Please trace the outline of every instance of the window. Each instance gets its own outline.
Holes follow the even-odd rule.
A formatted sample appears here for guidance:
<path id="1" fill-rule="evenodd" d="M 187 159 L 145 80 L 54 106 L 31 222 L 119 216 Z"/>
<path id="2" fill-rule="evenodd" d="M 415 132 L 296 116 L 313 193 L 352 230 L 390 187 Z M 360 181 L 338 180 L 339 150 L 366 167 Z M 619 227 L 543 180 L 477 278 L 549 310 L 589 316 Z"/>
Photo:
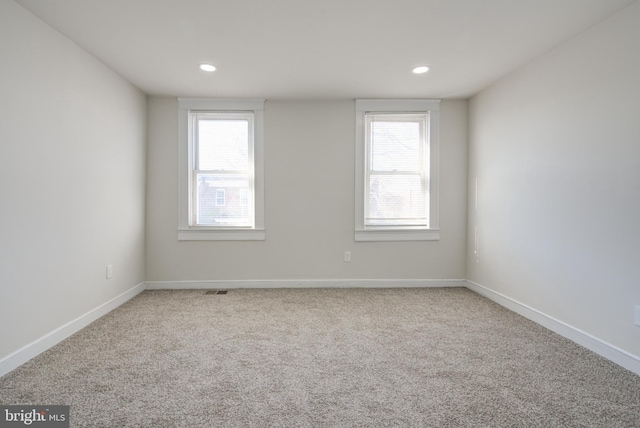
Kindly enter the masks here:
<path id="1" fill-rule="evenodd" d="M 356 222 L 355 241 L 368 241 L 439 240 L 438 218 L 438 134 L 439 100 L 356 100 Z"/>
<path id="2" fill-rule="evenodd" d="M 226 189 L 224 188 L 217 188 L 216 191 L 216 206 L 225 206 L 226 204 Z M 214 221 L 217 220 L 219 221 L 222 216 L 219 213 L 218 215 L 214 217 Z M 209 211 L 212 209 L 210 208 L 206 208 L 208 209 L 202 211 Z M 199 210 L 202 210 L 202 207 L 199 207 Z M 246 189 L 239 189 L 242 190 L 248 190 Z"/>
<path id="3" fill-rule="evenodd" d="M 263 143 L 263 100 L 179 99 L 180 193 L 178 240 L 265 240 L 264 219 Z"/>

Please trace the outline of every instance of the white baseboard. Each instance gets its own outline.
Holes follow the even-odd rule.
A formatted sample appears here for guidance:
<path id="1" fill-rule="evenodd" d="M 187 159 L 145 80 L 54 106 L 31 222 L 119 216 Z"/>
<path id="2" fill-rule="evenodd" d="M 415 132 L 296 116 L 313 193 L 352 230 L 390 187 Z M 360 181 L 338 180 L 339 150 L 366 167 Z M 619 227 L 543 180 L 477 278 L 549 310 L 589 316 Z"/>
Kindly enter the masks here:
<path id="1" fill-rule="evenodd" d="M 59 327 L 42 337 L 10 354 L 0 360 L 0 377 L 6 374 L 43 352 L 57 344 L 132 298 L 141 292 L 145 290 L 145 283 L 140 283 L 116 297 L 73 320 Z"/>
<path id="2" fill-rule="evenodd" d="M 287 279 L 283 280 L 214 280 L 192 281 L 146 281 L 146 289 L 227 289 L 250 288 L 416 288 L 439 287 L 466 287 L 466 281 L 462 279 L 347 279 L 340 280 L 330 279 L 294 280 Z"/>
<path id="3" fill-rule="evenodd" d="M 226 289 L 249 288 L 417 288 L 440 287 L 465 287 L 543 326 L 633 372 L 640 375 L 640 358 L 574 327 L 502 294 L 469 280 L 457 279 L 425 279 L 421 280 L 407 279 L 390 280 L 364 279 L 330 280 L 332 279 L 294 280 L 216 280 L 194 281 L 151 281 L 138 284 L 120 295 L 25 346 L 0 360 L 0 377 L 6 374 L 80 330 L 107 313 L 121 305 L 146 289 L 156 290 L 165 289 Z"/>
<path id="4" fill-rule="evenodd" d="M 625 351 L 617 347 L 568 324 L 554 318 L 542 312 L 493 290 L 469 280 L 465 280 L 467 288 L 530 320 L 535 322 L 564 337 L 639 375 L 640 375 L 640 357 Z"/>

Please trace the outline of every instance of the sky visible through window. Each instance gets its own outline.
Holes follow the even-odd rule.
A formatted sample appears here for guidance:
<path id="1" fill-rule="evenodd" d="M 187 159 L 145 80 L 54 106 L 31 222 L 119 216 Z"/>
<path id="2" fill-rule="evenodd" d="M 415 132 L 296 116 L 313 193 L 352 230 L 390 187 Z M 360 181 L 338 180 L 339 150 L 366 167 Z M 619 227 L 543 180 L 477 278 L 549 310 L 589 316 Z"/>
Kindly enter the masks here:
<path id="1" fill-rule="evenodd" d="M 226 170 L 247 171 L 249 164 L 249 124 L 247 120 L 220 120 L 202 119 L 198 121 L 198 170 Z"/>
<path id="2" fill-rule="evenodd" d="M 420 169 L 420 127 L 418 122 L 398 122 L 372 121 L 371 126 L 371 169 L 378 171 L 415 171 Z"/>

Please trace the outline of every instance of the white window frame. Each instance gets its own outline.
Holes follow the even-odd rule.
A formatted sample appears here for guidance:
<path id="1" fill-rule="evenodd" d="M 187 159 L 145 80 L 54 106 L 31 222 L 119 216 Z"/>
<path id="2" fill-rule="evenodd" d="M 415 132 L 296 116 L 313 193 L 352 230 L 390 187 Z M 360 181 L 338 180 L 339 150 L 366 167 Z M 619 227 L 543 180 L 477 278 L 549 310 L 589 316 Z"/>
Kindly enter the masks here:
<path id="1" fill-rule="evenodd" d="M 440 100 L 430 99 L 358 99 L 355 103 L 356 116 L 355 183 L 355 241 L 413 241 L 440 240 L 439 217 L 439 111 Z M 365 226 L 366 182 L 366 143 L 367 132 L 365 128 L 365 117 L 366 113 L 375 114 L 428 113 L 428 127 L 427 144 L 429 155 L 429 186 L 428 196 L 429 224 L 425 226 L 369 226 Z"/>
<path id="2" fill-rule="evenodd" d="M 266 235 L 264 219 L 264 99 L 219 99 L 197 98 L 180 98 L 178 99 L 179 193 L 178 240 L 266 240 Z M 231 226 L 227 227 L 211 226 L 195 226 L 190 224 L 190 215 L 192 191 L 191 177 L 195 159 L 194 142 L 192 138 L 190 115 L 191 113 L 206 112 L 222 113 L 226 112 L 241 113 L 249 113 L 253 115 L 253 160 L 254 168 L 253 175 L 254 197 L 254 227 Z"/>

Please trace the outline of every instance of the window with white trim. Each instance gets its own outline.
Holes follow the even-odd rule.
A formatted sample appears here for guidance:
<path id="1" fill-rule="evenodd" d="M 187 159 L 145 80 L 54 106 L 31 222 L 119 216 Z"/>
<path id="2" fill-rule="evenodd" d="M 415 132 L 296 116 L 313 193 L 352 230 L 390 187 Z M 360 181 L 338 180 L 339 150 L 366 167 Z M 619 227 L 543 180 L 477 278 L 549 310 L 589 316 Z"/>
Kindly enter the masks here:
<path id="1" fill-rule="evenodd" d="M 264 100 L 241 99 L 235 100 L 213 99 L 181 99 L 177 100 L 179 105 L 179 168 L 180 196 L 178 239 L 184 240 L 265 240 L 264 219 L 263 142 L 263 112 Z"/>
<path id="2" fill-rule="evenodd" d="M 438 208 L 439 100 L 356 100 L 356 198 L 355 241 L 368 241 L 439 240 Z"/>

